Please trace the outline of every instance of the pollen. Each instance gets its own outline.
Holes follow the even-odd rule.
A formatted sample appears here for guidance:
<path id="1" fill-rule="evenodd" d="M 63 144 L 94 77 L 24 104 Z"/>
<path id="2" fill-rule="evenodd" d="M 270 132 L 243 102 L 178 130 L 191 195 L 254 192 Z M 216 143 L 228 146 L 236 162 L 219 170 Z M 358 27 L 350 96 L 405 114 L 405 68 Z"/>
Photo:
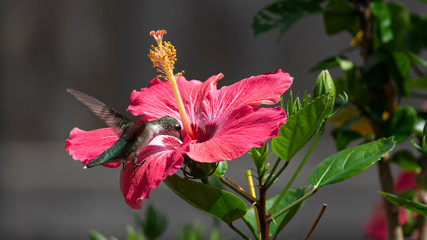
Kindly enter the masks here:
<path id="1" fill-rule="evenodd" d="M 157 46 L 152 45 L 150 51 L 148 55 L 153 64 L 153 68 L 161 74 L 157 77 L 162 77 L 169 80 L 169 76 L 173 75 L 174 66 L 177 60 L 176 55 L 176 50 L 174 46 L 169 42 L 164 42 L 163 37 L 166 32 L 165 30 L 160 30 L 156 31 L 151 31 L 149 35 L 153 36 L 157 43 Z M 182 75 L 182 73 L 179 73 L 175 75 Z"/>

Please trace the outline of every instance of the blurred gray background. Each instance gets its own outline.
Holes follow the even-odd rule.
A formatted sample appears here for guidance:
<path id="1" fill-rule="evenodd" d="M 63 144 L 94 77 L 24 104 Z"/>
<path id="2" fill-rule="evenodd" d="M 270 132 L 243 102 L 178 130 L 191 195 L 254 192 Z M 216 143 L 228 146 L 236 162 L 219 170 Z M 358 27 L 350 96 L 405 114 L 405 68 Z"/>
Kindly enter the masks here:
<path id="1" fill-rule="evenodd" d="M 168 229 L 162 239 L 175 239 L 178 229 L 199 219 L 208 230 L 213 222 L 209 216 L 198 211 L 173 194 L 163 183 L 151 193 L 151 199 L 143 200 L 143 209 L 137 212 L 126 205 L 119 189 L 119 169 L 97 168 L 85 170 L 64 151 L 65 141 L 74 126 L 87 130 L 104 127 L 103 123 L 64 90 L 68 88 L 75 88 L 94 96 L 124 113 L 131 91 L 145 87 L 156 74 L 147 56 L 149 46 L 155 42 L 148 34 L 150 30 L 167 29 L 166 40 L 171 41 L 178 51 L 177 71 L 184 70 L 186 78 L 204 80 L 220 71 L 226 76 L 220 81 L 219 86 L 231 84 L 243 78 L 282 68 L 294 77 L 293 91 L 311 91 L 317 73 L 310 74 L 306 71 L 317 62 L 349 46 L 352 37 L 345 33 L 330 37 L 326 36 L 320 16 L 310 17 L 298 23 L 278 42 L 278 30 L 254 38 L 251 26 L 253 17 L 259 9 L 274 2 L 255 0 L 221 0 L 211 1 L 189 0 L 104 1 L 100 0 L 27 0 L 1 1 L 0 2 L 0 110 L 0 239 L 88 239 L 88 229 L 96 229 L 106 235 L 125 239 L 125 226 L 133 223 L 133 214 L 144 212 L 149 203 L 169 215 Z M 329 205 L 311 239 L 363 239 L 363 224 L 378 196 L 378 182 L 376 176 L 376 168 L 372 167 L 367 171 L 347 181 L 324 188 L 307 201 L 303 208 L 281 234 L 279 239 L 303 239 L 324 202 Z M 336 151 L 329 132 L 319 144 L 294 186 L 307 184 L 308 173 L 316 164 Z M 231 162 L 227 176 L 245 187 L 243 171 L 252 167 L 252 162 L 246 155 Z M 271 191 L 271 196 L 280 192 L 296 165 L 296 160 Z M 415 12 L 426 13 L 427 5 L 414 0 L 405 2 Z M 221 237 L 239 238 L 227 226 L 222 225 Z M 294 159 L 303 158 L 304 151 Z M 239 221 L 238 226 L 246 227 Z M 413 102 L 417 107 L 421 102 Z"/>

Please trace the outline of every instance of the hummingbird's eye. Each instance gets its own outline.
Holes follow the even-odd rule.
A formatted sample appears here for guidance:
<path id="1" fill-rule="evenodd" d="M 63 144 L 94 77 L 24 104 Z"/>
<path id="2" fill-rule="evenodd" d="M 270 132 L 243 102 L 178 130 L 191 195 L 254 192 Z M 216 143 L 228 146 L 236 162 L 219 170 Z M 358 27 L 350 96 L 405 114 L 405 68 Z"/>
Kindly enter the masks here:
<path id="1" fill-rule="evenodd" d="M 175 127 L 175 128 L 177 131 L 181 131 L 181 127 L 180 124 L 176 124 Z"/>

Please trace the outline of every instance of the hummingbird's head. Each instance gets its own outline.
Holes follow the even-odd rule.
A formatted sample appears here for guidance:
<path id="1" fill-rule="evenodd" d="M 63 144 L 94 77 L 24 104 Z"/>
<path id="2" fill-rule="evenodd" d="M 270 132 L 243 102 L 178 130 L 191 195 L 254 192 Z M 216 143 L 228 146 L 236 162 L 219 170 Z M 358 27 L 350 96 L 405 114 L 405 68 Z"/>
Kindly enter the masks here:
<path id="1" fill-rule="evenodd" d="M 166 116 L 159 119 L 158 120 L 162 130 L 159 133 L 159 135 L 168 135 L 173 136 L 180 139 L 182 142 L 181 127 L 181 126 L 179 122 L 174 118 L 169 116 Z"/>

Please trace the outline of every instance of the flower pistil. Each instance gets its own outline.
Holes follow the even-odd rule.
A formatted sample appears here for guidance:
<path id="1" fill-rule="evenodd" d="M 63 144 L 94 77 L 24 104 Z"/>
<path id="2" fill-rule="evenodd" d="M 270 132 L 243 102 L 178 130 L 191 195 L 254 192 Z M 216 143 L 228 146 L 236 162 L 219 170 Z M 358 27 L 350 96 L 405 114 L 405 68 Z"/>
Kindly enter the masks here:
<path id="1" fill-rule="evenodd" d="M 160 30 L 156 31 L 151 31 L 150 35 L 154 37 L 158 45 L 157 47 L 152 45 L 148 56 L 153 63 L 153 67 L 162 74 L 157 77 L 163 77 L 168 80 L 171 86 L 181 119 L 183 127 L 186 133 L 193 139 L 195 139 L 188 117 L 185 110 L 184 106 L 177 84 L 175 76 L 173 73 L 174 65 L 177 59 L 176 56 L 176 51 L 173 45 L 169 42 L 163 42 L 163 37 L 166 32 L 165 30 Z M 176 75 L 180 75 L 183 73 L 179 73 Z"/>

